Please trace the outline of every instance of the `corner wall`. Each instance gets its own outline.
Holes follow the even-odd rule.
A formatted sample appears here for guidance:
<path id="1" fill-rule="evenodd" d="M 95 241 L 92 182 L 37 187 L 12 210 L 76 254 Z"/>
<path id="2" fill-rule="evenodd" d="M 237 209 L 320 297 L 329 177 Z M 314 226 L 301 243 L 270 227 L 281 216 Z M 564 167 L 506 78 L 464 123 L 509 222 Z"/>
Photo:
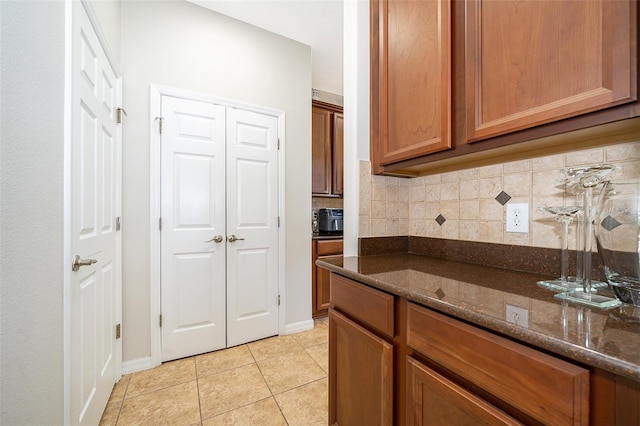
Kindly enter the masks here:
<path id="1" fill-rule="evenodd" d="M 149 196 L 150 186 L 149 143 L 149 85 L 153 83 L 264 107 L 282 110 L 286 113 L 285 148 L 285 210 L 283 214 L 286 227 L 285 248 L 285 282 L 286 324 L 290 325 L 311 320 L 311 236 L 310 230 L 311 197 L 311 48 L 187 2 L 152 1 L 148 2 L 122 2 L 121 64 L 124 87 L 124 107 L 128 113 L 123 126 L 123 295 L 123 362 L 150 357 L 150 239 Z"/>
<path id="2" fill-rule="evenodd" d="M 0 113 L 0 231 L 1 235 L 0 260 L 0 424 L 64 424 L 64 337 L 63 324 L 64 236 L 64 166 L 65 144 L 64 118 L 65 68 L 65 1 L 0 1 L 0 98 L 2 103 Z"/>

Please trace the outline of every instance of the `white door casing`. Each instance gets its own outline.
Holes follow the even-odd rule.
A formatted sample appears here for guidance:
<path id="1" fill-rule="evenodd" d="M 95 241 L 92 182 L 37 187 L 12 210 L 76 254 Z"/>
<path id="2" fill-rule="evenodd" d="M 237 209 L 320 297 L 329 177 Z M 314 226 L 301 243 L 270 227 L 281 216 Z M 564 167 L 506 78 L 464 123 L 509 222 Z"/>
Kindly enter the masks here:
<path id="1" fill-rule="evenodd" d="M 161 95 L 159 99 L 162 124 L 160 166 L 160 198 L 162 225 L 160 236 L 161 359 L 165 361 L 215 350 L 278 334 L 279 327 L 278 294 L 279 249 L 278 210 L 278 120 L 276 116 L 218 105 L 208 100 Z"/>
<path id="2" fill-rule="evenodd" d="M 277 118 L 259 113 L 229 107 L 227 115 L 227 234 L 229 239 L 233 235 L 243 239 L 233 242 L 229 240 L 227 248 L 227 346 L 233 346 L 271 336 L 278 333 L 278 172 L 277 151 L 278 135 Z"/>
<path id="3" fill-rule="evenodd" d="M 163 123 L 161 163 L 162 175 L 162 242 L 161 246 L 162 308 L 162 360 L 165 361 L 224 348 L 226 343 L 225 338 L 225 202 L 225 108 L 209 103 L 166 96 L 162 96 L 162 109 Z"/>
<path id="4" fill-rule="evenodd" d="M 70 424 L 98 424 L 114 385 L 121 375 L 121 340 L 116 338 L 116 325 L 120 323 L 121 309 L 120 245 L 121 241 L 116 225 L 116 219 L 120 213 L 121 179 L 121 164 L 120 127 L 116 122 L 117 109 L 121 99 L 121 80 L 112 66 L 83 3 L 74 2 L 72 24 L 71 155 L 70 174 L 71 190 L 70 205 L 70 248 L 72 254 L 86 260 L 92 259 L 96 261 L 70 273 L 70 402 Z"/>

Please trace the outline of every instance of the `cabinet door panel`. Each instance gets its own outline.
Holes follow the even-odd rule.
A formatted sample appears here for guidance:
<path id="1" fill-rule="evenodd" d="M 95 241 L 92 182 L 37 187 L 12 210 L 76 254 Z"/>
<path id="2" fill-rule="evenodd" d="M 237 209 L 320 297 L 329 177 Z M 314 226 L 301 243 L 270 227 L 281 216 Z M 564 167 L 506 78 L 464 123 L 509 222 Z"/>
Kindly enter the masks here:
<path id="1" fill-rule="evenodd" d="M 329 424 L 336 424 L 345 426 L 354 425 L 392 425 L 393 389 L 393 346 L 334 310 L 330 310 L 329 319 L 329 371 Z"/>
<path id="2" fill-rule="evenodd" d="M 326 314 L 330 304 L 330 271 L 326 269 L 316 266 L 317 272 L 316 277 L 317 277 L 316 281 L 315 296 L 316 303 L 315 308 L 316 312 Z M 342 257 L 342 255 L 337 255 L 335 256 L 320 256 L 319 259 L 325 259 L 329 258 Z"/>
<path id="3" fill-rule="evenodd" d="M 332 161 L 331 138 L 331 112 L 314 106 L 312 109 L 312 194 L 331 194 L 331 175 Z"/>
<path id="4" fill-rule="evenodd" d="M 344 162 L 343 145 L 344 121 L 343 114 L 334 113 L 333 142 L 333 193 L 337 195 L 343 195 L 343 176 Z"/>
<path id="5" fill-rule="evenodd" d="M 391 163 L 446 149 L 451 147 L 451 23 L 450 4 L 449 0 L 419 1 L 371 0 L 372 45 L 371 57 L 372 69 L 371 81 L 372 97 L 371 141 L 374 172 L 382 165 Z"/>
<path id="6" fill-rule="evenodd" d="M 466 73 L 467 137 L 470 142 L 512 132 L 636 100 L 636 83 L 632 77 L 636 68 L 633 26 L 636 6 L 634 2 L 598 0 L 588 1 L 471 1 L 467 1 Z"/>
<path id="7" fill-rule="evenodd" d="M 443 424 L 460 426 L 461 425 L 518 425 L 522 424 L 505 413 L 410 357 L 407 357 L 407 425 L 430 425 Z"/>

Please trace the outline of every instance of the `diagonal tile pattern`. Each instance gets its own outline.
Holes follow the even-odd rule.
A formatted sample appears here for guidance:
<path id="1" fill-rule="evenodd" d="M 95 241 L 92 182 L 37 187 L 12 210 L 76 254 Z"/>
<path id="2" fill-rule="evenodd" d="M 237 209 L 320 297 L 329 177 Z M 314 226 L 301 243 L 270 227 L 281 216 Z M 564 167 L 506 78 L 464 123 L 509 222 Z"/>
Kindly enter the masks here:
<path id="1" fill-rule="evenodd" d="M 138 425 L 200 425 L 204 426 L 225 425 L 326 425 L 328 418 L 328 320 L 324 318 L 315 321 L 314 329 L 292 335 L 274 337 L 223 350 L 165 363 L 156 368 L 124 376 L 114 388 L 100 423 L 105 426 Z"/>

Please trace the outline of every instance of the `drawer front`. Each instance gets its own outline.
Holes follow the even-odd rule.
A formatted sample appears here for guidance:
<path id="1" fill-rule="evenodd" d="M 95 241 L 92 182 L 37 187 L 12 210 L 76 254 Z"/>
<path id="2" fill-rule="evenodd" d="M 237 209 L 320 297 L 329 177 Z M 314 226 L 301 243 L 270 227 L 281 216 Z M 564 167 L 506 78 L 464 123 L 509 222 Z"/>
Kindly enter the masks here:
<path id="1" fill-rule="evenodd" d="M 435 362 L 475 384 L 522 412 L 545 424 L 564 425 L 588 424 L 589 371 L 524 346 L 414 304 L 409 303 L 407 316 L 407 345 Z"/>
<path id="2" fill-rule="evenodd" d="M 332 272 L 330 282 L 330 297 L 331 305 L 374 328 L 380 332 L 390 337 L 394 337 L 394 297 L 391 295 L 343 277 Z"/>
<path id="3" fill-rule="evenodd" d="M 316 250 L 317 256 L 332 255 L 341 255 L 343 252 L 343 240 L 316 240 Z"/>

